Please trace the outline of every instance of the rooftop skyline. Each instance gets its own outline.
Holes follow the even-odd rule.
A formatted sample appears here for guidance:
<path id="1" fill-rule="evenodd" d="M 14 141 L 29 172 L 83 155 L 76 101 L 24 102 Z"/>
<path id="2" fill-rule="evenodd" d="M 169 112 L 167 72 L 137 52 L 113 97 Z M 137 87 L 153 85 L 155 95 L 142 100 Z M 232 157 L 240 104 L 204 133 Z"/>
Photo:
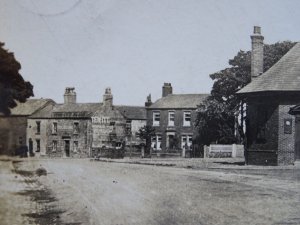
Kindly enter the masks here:
<path id="1" fill-rule="evenodd" d="M 101 102 L 106 87 L 111 87 L 115 104 L 143 105 L 147 95 L 151 93 L 153 102 L 161 97 L 161 89 L 164 82 L 172 83 L 174 94 L 196 93 L 209 93 L 212 85 L 209 74 L 216 72 L 228 66 L 228 60 L 234 57 L 239 50 L 251 50 L 250 37 L 254 25 L 262 26 L 262 34 L 265 38 L 265 43 L 273 43 L 286 40 L 299 41 L 300 33 L 298 26 L 300 19 L 299 9 L 300 1 L 294 0 L 287 1 L 279 0 L 248 1 L 232 0 L 215 1 L 207 0 L 190 0 L 186 1 L 176 0 L 161 0 L 157 1 L 143 0 L 139 1 L 105 0 L 92 0 L 88 1 L 76 0 L 46 0 L 42 1 L 26 0 L 2 0 L 0 4 L 0 41 L 5 43 L 5 48 L 15 53 L 15 57 L 22 65 L 21 75 L 34 85 L 35 98 L 50 98 L 59 103 L 63 102 L 63 95 L 66 87 L 75 87 L 78 102 Z"/>

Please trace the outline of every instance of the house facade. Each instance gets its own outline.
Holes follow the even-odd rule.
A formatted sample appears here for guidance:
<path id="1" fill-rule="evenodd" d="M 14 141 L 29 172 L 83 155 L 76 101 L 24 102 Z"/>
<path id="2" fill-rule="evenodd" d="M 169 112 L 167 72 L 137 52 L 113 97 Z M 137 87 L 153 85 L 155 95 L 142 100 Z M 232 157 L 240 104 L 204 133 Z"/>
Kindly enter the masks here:
<path id="1" fill-rule="evenodd" d="M 246 130 L 247 144 L 245 154 L 246 163 L 258 165 L 280 165 L 293 164 L 295 160 L 295 118 L 288 113 L 290 108 L 300 103 L 300 87 L 299 83 L 300 71 L 300 44 L 298 43 L 272 67 L 263 74 L 263 37 L 261 33 L 260 27 L 254 27 L 254 33 L 251 37 L 252 41 L 251 70 L 251 82 L 246 86 L 236 93 L 247 106 L 247 112 Z"/>
<path id="2" fill-rule="evenodd" d="M 38 111 L 47 108 L 51 107 L 56 103 L 50 99 L 28 99 L 25 103 L 21 103 L 17 102 L 17 106 L 11 110 L 11 115 L 9 116 L 0 115 L 0 154 L 10 155 L 14 155 L 19 154 L 18 149 L 22 148 L 22 147 L 26 146 L 27 141 L 26 137 L 27 127 L 32 125 L 28 125 L 28 117 Z M 34 153 L 31 150 L 31 155 Z"/>
<path id="3" fill-rule="evenodd" d="M 106 89 L 104 94 L 102 103 L 76 103 L 76 93 L 74 88 L 66 88 L 64 96 L 64 103 L 52 105 L 51 107 L 40 110 L 35 113 L 28 118 L 27 139 L 27 145 L 34 151 L 37 156 L 60 157 L 71 157 L 75 158 L 90 157 L 94 156 L 98 149 L 105 147 L 105 148 L 114 147 L 126 140 L 126 129 L 131 128 L 133 123 L 139 130 L 139 125 L 136 126 L 136 122 L 144 118 L 146 124 L 145 110 L 140 110 L 141 107 L 127 106 L 113 106 L 113 97 L 110 88 Z M 128 107 L 133 112 L 128 112 Z"/>
<path id="4" fill-rule="evenodd" d="M 78 158 L 85 157 L 89 157 L 91 149 L 92 137 L 92 128 L 91 115 L 101 107 L 102 103 L 76 103 L 76 93 L 73 88 L 66 88 L 64 95 L 64 104 L 56 104 L 51 107 L 53 108 L 46 108 L 37 112 L 28 118 L 28 124 L 31 124 L 27 129 L 28 138 L 27 139 L 29 148 L 33 148 L 33 150 L 37 156 L 62 157 L 73 157 Z"/>
<path id="5" fill-rule="evenodd" d="M 151 146 L 153 153 L 180 153 L 184 157 L 187 150 L 191 150 L 193 142 L 193 138 L 196 131 L 194 123 L 196 118 L 196 111 L 197 107 L 209 94 L 173 94 L 171 83 L 164 83 L 162 90 L 162 97 L 152 104 L 148 102 L 146 103 L 147 107 L 147 123 L 153 127 L 156 135 L 152 137 Z"/>
<path id="6" fill-rule="evenodd" d="M 121 147 L 121 145 L 125 140 L 126 119 L 120 112 L 113 104 L 113 97 L 110 88 L 107 88 L 103 97 L 103 105 L 93 114 L 92 119 L 93 140 L 92 147 L 93 149 L 97 149 L 115 147 Z"/>

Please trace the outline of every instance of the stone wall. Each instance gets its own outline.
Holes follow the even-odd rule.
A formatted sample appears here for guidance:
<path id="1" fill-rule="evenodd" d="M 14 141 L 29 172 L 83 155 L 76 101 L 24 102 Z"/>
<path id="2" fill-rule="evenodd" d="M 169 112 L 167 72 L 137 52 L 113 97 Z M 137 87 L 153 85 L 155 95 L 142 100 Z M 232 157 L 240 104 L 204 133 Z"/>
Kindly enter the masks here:
<path id="1" fill-rule="evenodd" d="M 15 155 L 17 149 L 22 146 L 26 145 L 26 133 L 27 121 L 27 117 L 22 117 L 13 116 L 9 117 L 0 117 L 0 154 L 11 155 Z"/>
<path id="2" fill-rule="evenodd" d="M 125 141 L 125 136 L 126 120 L 122 114 L 117 110 L 113 107 L 108 107 L 97 111 L 93 116 L 92 119 L 93 140 L 92 147 L 93 149 L 97 148 L 101 148 L 105 146 L 106 148 L 111 147 L 113 147 L 113 140 L 116 142 L 121 142 Z"/>
<path id="3" fill-rule="evenodd" d="M 46 155 L 47 145 L 48 136 L 52 134 L 48 131 L 48 125 L 50 122 L 50 120 L 48 119 L 33 119 L 29 118 L 28 120 L 27 131 L 26 143 L 29 148 L 29 141 L 31 138 L 33 146 L 33 152 L 35 155 L 36 156 L 44 156 Z M 40 152 L 37 152 L 37 140 L 40 140 Z M 40 122 L 40 133 L 37 132 L 37 122 Z"/>
<path id="4" fill-rule="evenodd" d="M 91 119 L 68 118 L 70 119 L 55 119 L 54 117 L 48 125 L 47 129 L 49 134 L 48 138 L 47 147 L 47 155 L 51 157 L 68 157 L 66 150 L 66 144 L 69 143 L 69 157 L 77 158 L 88 157 L 90 156 L 90 150 L 92 138 L 91 135 Z M 57 123 L 57 132 L 53 132 L 52 127 L 53 123 Z M 78 123 L 78 130 L 74 130 L 74 123 Z M 57 144 L 56 150 L 54 145 L 55 140 Z"/>

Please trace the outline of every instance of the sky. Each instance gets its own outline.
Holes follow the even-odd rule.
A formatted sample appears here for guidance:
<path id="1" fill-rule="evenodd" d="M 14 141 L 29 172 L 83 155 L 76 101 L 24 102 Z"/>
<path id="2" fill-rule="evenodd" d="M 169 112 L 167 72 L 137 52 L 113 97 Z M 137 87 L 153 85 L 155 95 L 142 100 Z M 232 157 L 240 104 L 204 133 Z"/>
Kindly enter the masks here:
<path id="1" fill-rule="evenodd" d="M 171 0 L 0 0 L 0 41 L 5 43 L 5 48 L 14 53 L 16 58 L 21 64 L 22 68 L 20 72 L 24 79 L 30 81 L 34 87 L 35 98 L 50 98 L 59 103 L 63 102 L 64 87 L 75 87 L 78 102 L 101 102 L 106 87 L 111 87 L 115 104 L 130 105 L 143 105 L 147 95 L 151 93 L 153 102 L 161 97 L 161 90 L 164 82 L 172 83 L 174 94 L 197 93 L 209 93 L 213 83 L 209 75 L 229 66 L 228 61 L 236 55 L 239 50 L 251 50 L 250 36 L 253 31 L 253 26 L 261 26 L 262 34 L 265 38 L 265 43 L 273 43 L 286 40 L 299 41 L 300 0 Z"/>

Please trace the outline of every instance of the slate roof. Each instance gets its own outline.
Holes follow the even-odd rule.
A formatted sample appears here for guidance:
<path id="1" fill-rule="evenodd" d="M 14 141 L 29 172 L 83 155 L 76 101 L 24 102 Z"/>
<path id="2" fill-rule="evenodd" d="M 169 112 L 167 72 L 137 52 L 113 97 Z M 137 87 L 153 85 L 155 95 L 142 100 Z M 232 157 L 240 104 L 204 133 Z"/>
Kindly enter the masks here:
<path id="1" fill-rule="evenodd" d="M 102 108 L 102 103 L 77 103 L 73 104 L 57 104 L 53 106 L 52 110 L 48 110 L 44 109 L 39 110 L 31 116 L 29 117 L 32 118 L 52 118 L 57 116 L 60 117 L 66 117 L 64 116 L 58 116 L 57 112 L 58 113 L 70 113 L 74 112 L 83 113 L 79 115 L 81 115 L 84 117 L 90 117 L 99 110 L 103 109 Z M 114 106 L 122 115 L 128 119 L 145 120 L 146 120 L 146 111 L 144 107 L 136 106 L 126 106 L 120 105 L 122 106 Z"/>
<path id="2" fill-rule="evenodd" d="M 73 104 L 55 104 L 52 109 L 52 110 L 43 109 L 39 110 L 29 117 L 32 118 L 52 118 L 56 116 L 52 113 L 69 113 L 74 112 L 83 113 L 79 115 L 82 115 L 83 117 L 90 116 L 99 109 L 102 105 L 102 103 L 77 103 Z M 61 117 L 65 117 L 63 116 L 58 116 Z"/>
<path id="3" fill-rule="evenodd" d="M 198 105 L 205 100 L 205 98 L 209 96 L 209 94 L 171 94 L 159 99 L 148 108 L 153 109 L 185 109 L 197 108 Z"/>
<path id="4" fill-rule="evenodd" d="M 288 52 L 274 65 L 267 71 L 258 77 L 254 79 L 247 85 L 239 91 L 238 90 L 237 94 L 245 94 L 257 92 L 261 92 L 294 91 L 300 91 L 300 42 L 299 42 Z"/>
<path id="5" fill-rule="evenodd" d="M 91 112 L 93 113 L 97 111 L 102 105 L 102 103 L 75 103 L 73 104 L 60 104 L 56 105 L 56 106 L 53 110 L 53 112 Z"/>
<path id="6" fill-rule="evenodd" d="M 137 120 L 146 120 L 146 111 L 145 107 L 139 106 L 115 106 L 120 112 L 122 115 L 128 119 Z"/>
<path id="7" fill-rule="evenodd" d="M 17 102 L 17 106 L 15 108 L 11 109 L 11 115 L 14 116 L 27 116 L 31 115 L 43 107 L 47 104 L 51 102 L 55 103 L 53 100 L 49 99 L 29 99 L 24 103 Z"/>

